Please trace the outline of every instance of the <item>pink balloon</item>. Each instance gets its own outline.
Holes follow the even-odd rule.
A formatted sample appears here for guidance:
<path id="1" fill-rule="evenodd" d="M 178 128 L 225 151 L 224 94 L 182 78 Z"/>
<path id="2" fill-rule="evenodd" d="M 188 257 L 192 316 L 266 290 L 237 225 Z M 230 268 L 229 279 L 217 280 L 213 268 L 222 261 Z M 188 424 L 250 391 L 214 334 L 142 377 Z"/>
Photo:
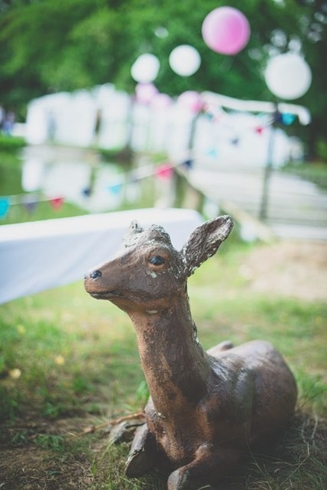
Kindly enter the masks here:
<path id="1" fill-rule="evenodd" d="M 151 103 L 151 105 L 156 108 L 165 108 L 171 105 L 172 105 L 173 100 L 172 99 L 168 94 L 162 93 L 158 93 L 152 98 Z"/>
<path id="2" fill-rule="evenodd" d="M 158 92 L 158 91 L 154 84 L 150 83 L 138 83 L 135 88 L 136 92 L 136 98 L 138 102 L 145 104 L 149 104 L 153 98 Z"/>
<path id="3" fill-rule="evenodd" d="M 183 105 L 192 111 L 192 112 L 197 113 L 202 109 L 203 105 L 203 103 L 200 95 L 195 91 L 193 91 L 189 90 L 182 93 L 178 98 L 178 103 Z"/>
<path id="4" fill-rule="evenodd" d="M 230 55 L 234 55 L 241 51 L 247 44 L 249 40 L 251 32 L 249 22 L 242 12 L 235 8 L 226 6 L 217 8 L 210 12 L 203 21 L 202 28 L 202 36 L 205 42 L 212 50 L 222 54 Z"/>

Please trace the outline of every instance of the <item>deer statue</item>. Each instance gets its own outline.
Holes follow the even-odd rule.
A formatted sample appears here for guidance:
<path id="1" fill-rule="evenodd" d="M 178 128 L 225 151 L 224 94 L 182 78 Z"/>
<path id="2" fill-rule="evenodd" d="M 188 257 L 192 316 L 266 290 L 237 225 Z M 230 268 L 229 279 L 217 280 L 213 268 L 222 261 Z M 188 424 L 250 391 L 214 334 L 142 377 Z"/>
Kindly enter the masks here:
<path id="1" fill-rule="evenodd" d="M 93 298 L 109 300 L 128 314 L 135 328 L 141 362 L 151 396 L 145 408 L 145 423 L 137 428 L 126 465 L 126 476 L 138 477 L 157 465 L 169 465 L 168 490 L 196 490 L 215 484 L 232 469 L 248 446 L 266 440 L 283 428 L 294 411 L 298 391 L 293 375 L 280 354 L 267 341 L 257 340 L 235 347 L 227 340 L 205 352 L 198 341 L 197 330 L 191 315 L 187 291 L 187 278 L 206 260 L 215 254 L 220 245 L 228 236 L 233 226 L 230 216 L 220 216 L 197 227 L 179 252 L 173 247 L 169 235 L 161 226 L 153 225 L 144 231 L 135 221 L 124 236 L 121 248 L 112 259 L 89 272 L 85 278 L 85 289 Z"/>

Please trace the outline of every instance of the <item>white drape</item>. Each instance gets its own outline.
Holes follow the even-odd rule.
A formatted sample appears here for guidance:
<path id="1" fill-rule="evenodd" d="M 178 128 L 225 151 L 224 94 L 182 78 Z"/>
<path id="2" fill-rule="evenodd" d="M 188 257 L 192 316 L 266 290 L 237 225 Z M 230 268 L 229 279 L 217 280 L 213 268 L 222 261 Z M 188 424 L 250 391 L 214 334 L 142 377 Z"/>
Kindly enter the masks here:
<path id="1" fill-rule="evenodd" d="M 191 232 L 202 222 L 202 218 L 196 211 L 179 209 L 139 209 L 137 210 L 107 213 L 10 225 L 0 226 L 0 304 L 23 296 L 30 295 L 51 288 L 71 283 L 83 278 L 85 272 L 89 269 L 106 260 L 119 248 L 122 236 L 133 219 L 137 220 L 144 227 L 154 223 L 163 226 L 170 235 L 175 248 L 180 249 Z"/>

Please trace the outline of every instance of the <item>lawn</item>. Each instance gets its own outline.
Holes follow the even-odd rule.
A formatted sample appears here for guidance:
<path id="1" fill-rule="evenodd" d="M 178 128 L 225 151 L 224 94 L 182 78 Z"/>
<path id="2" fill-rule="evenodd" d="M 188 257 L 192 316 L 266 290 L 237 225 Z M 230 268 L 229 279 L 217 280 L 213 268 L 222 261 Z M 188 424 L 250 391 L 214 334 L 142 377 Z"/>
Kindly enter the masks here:
<path id="1" fill-rule="evenodd" d="M 0 442 L 0 486 L 12 490 L 56 489 L 121 490 L 162 490 L 166 488 L 165 474 L 153 473 L 142 479 L 128 480 L 124 475 L 124 464 L 129 448 L 129 441 L 115 446 L 109 442 L 107 421 L 142 410 L 148 395 L 139 359 L 134 330 L 127 316 L 110 303 L 96 300 L 87 295 L 81 282 L 13 301 L 0 307 L 0 408 L 2 423 Z M 284 244 L 265 245 L 243 245 L 232 239 L 224 245 L 219 253 L 202 266 L 189 281 L 189 296 L 201 343 L 207 348 L 227 338 L 238 344 L 258 337 L 272 341 L 285 357 L 296 377 L 300 393 L 295 417 L 274 446 L 264 453 L 247 455 L 232 475 L 218 487 L 227 490 L 321 490 L 327 488 L 327 378 L 326 374 L 327 306 L 320 284 L 327 271 L 326 245 L 310 245 L 310 254 L 297 244 L 289 244 L 291 253 Z"/>

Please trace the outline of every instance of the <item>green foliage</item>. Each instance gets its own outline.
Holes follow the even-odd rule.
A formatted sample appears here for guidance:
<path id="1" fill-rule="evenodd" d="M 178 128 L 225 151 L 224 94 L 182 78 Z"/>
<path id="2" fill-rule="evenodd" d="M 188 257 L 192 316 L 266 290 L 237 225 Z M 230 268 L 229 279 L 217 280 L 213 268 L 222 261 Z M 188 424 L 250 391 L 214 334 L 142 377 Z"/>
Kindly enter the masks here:
<path id="1" fill-rule="evenodd" d="M 55 435 L 41 434 L 35 438 L 35 444 L 40 446 L 41 447 L 46 449 L 50 449 L 54 451 L 61 451 L 62 449 L 64 440 L 62 436 Z"/>
<path id="2" fill-rule="evenodd" d="M 0 420 L 3 420 L 7 419 L 11 420 L 15 419 L 20 412 L 20 408 L 25 400 L 24 395 L 20 391 L 20 390 L 14 387 L 7 388 L 6 386 L 0 385 Z M 6 375 L 3 371 L 1 375 Z"/>
<path id="3" fill-rule="evenodd" d="M 0 133 L 0 152 L 15 152 L 20 149 L 26 145 L 26 143 L 25 139 L 21 137 L 11 136 L 5 135 Z"/>
<path id="4" fill-rule="evenodd" d="M 327 140 L 321 139 L 319 139 L 317 143 L 317 154 L 318 158 L 323 159 L 321 160 L 327 161 Z"/>

